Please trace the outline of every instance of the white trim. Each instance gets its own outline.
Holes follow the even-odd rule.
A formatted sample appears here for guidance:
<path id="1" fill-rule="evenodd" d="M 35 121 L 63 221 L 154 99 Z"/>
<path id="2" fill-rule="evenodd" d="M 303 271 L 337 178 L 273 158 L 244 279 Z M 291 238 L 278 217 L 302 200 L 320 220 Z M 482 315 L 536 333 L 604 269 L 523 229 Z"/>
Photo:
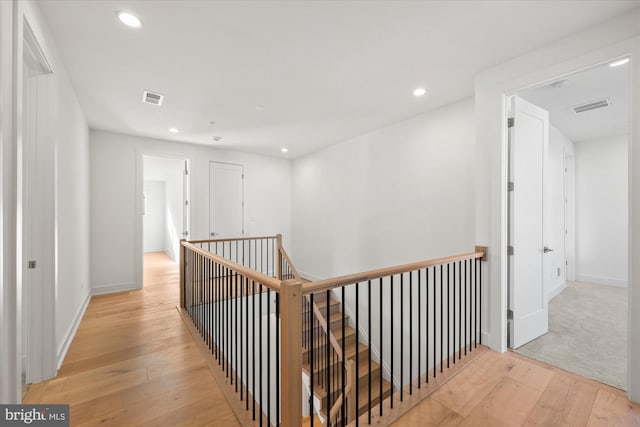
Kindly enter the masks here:
<path id="1" fill-rule="evenodd" d="M 556 297 L 562 293 L 566 288 L 566 281 L 563 280 L 555 285 L 548 293 L 547 296 L 548 303 L 549 302 Z"/>
<path id="2" fill-rule="evenodd" d="M 56 370 L 60 369 L 65 358 L 69 348 L 77 332 L 79 326 L 84 315 L 91 298 L 91 293 L 87 293 L 85 298 L 78 311 L 74 317 L 73 321 L 70 327 L 66 333 L 62 344 L 58 347 L 57 356 Z"/>
<path id="3" fill-rule="evenodd" d="M 143 289 L 141 285 L 140 287 L 137 283 L 131 282 L 128 283 L 121 283 L 109 284 L 100 286 L 92 287 L 91 291 L 91 295 L 100 295 L 113 293 L 125 291 L 131 291 Z"/>
<path id="4" fill-rule="evenodd" d="M 614 278 L 602 276 L 591 275 L 577 274 L 576 277 L 576 281 L 581 282 L 586 282 L 595 284 L 611 286 L 620 287 L 628 287 L 628 281 L 624 279 Z"/>

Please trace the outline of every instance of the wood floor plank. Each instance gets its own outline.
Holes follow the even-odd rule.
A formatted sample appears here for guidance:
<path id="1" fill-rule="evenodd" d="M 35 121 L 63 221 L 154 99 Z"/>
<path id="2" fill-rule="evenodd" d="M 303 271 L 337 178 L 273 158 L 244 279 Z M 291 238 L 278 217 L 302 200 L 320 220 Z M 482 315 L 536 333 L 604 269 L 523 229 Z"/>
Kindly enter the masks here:
<path id="1" fill-rule="evenodd" d="M 542 392 L 505 376 L 484 398 L 463 421 L 460 426 L 480 427 L 519 426 L 523 424 L 528 415 L 534 407 Z"/>
<path id="2" fill-rule="evenodd" d="M 525 422 L 525 426 L 583 426 L 587 424 L 598 390 L 598 389 L 582 380 L 562 375 L 554 375 L 554 376 Z"/>
<path id="3" fill-rule="evenodd" d="M 635 426 L 640 426 L 640 405 L 630 402 L 625 398 L 603 389 L 600 389 L 595 400 L 591 414 L 587 426 L 589 427 L 612 426 L 628 427 Z"/>
<path id="4" fill-rule="evenodd" d="M 142 290 L 93 297 L 90 303 L 58 376 L 48 381 L 32 385 L 25 395 L 24 403 L 69 403 L 71 426 L 128 426 L 132 425 L 167 426 L 235 426 L 240 424 L 214 379 L 204 357 L 198 350 L 192 337 L 175 308 L 179 301 L 177 265 L 164 254 L 145 254 L 145 284 Z"/>

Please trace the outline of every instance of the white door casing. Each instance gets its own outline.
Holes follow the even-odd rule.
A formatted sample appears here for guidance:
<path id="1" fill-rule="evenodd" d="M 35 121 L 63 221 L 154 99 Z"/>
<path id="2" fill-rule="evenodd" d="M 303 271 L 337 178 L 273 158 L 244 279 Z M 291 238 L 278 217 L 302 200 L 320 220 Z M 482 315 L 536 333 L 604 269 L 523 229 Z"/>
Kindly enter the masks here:
<path id="1" fill-rule="evenodd" d="M 548 332 L 548 304 L 546 292 L 544 259 L 545 253 L 545 210 L 547 206 L 545 199 L 546 176 L 548 155 L 549 116 L 547 111 L 515 96 L 512 99 L 512 116 L 514 120 L 514 126 L 510 128 L 509 149 L 509 180 L 513 185 L 513 191 L 509 191 L 509 244 L 513 249 L 513 255 L 509 257 L 509 308 L 510 312 L 509 333 L 509 347 L 517 348 Z"/>

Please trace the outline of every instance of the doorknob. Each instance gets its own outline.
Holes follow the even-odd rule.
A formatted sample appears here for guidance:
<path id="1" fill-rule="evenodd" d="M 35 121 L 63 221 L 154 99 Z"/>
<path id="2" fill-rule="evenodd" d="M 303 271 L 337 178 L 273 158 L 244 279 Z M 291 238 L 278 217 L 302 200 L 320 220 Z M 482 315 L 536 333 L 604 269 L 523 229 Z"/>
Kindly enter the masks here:
<path id="1" fill-rule="evenodd" d="M 215 236 L 219 234 L 219 233 L 214 232 L 210 232 L 210 236 Z"/>
<path id="2" fill-rule="evenodd" d="M 544 253 L 553 252 L 553 249 L 551 249 L 545 246 L 543 250 Z"/>

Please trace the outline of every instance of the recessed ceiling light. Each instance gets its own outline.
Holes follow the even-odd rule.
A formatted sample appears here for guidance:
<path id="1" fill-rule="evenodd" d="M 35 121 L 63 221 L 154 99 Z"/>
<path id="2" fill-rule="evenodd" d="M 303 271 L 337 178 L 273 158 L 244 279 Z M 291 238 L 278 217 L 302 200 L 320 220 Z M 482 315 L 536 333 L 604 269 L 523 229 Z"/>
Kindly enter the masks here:
<path id="1" fill-rule="evenodd" d="M 217 142 L 218 141 L 219 141 L 223 138 L 219 136 L 213 136 L 212 139 Z"/>
<path id="2" fill-rule="evenodd" d="M 258 111 L 264 111 L 265 109 L 265 107 L 261 105 L 258 105 L 254 108 Z"/>
<path id="3" fill-rule="evenodd" d="M 140 28 L 142 27 L 142 23 L 140 19 L 136 16 L 130 13 L 122 11 L 117 11 L 116 14 L 119 20 L 124 24 L 130 27 L 135 28 Z"/>
<path id="4" fill-rule="evenodd" d="M 628 63 L 629 62 L 629 58 L 627 57 L 628 58 L 623 58 L 610 63 L 609 64 L 610 67 L 617 67 Z"/>
<path id="5" fill-rule="evenodd" d="M 288 152 L 288 149 L 286 148 L 283 148 L 282 147 L 281 152 L 285 153 Z"/>
<path id="6" fill-rule="evenodd" d="M 422 96 L 426 94 L 426 90 L 423 88 L 417 88 L 413 91 L 413 95 L 417 97 L 418 97 Z"/>
<path id="7" fill-rule="evenodd" d="M 168 130 L 172 133 L 179 133 L 179 129 L 178 129 L 174 127 L 173 127 Z"/>

